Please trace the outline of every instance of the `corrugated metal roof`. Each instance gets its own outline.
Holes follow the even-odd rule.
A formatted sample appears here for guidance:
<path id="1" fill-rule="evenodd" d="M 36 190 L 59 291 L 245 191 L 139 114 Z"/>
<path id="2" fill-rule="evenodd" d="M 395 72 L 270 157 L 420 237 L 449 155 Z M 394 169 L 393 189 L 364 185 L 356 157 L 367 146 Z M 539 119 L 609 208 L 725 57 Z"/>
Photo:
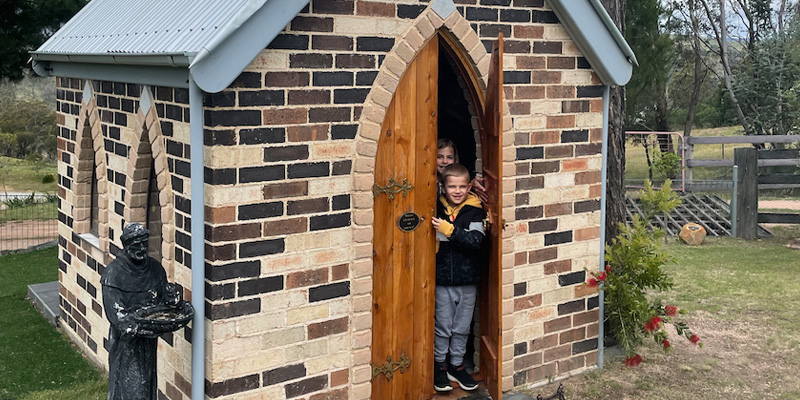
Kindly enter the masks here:
<path id="1" fill-rule="evenodd" d="M 175 0 L 171 1 L 155 0 L 93 0 L 32 54 L 37 55 L 162 55 L 169 54 L 194 55 L 234 21 L 244 6 L 254 1 L 242 0 Z"/>

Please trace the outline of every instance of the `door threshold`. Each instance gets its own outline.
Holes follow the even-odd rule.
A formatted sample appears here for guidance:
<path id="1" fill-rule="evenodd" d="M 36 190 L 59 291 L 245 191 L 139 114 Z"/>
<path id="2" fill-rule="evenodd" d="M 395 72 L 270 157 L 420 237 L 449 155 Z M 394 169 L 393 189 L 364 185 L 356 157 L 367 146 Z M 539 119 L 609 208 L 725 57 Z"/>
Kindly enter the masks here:
<path id="1" fill-rule="evenodd" d="M 432 396 L 430 400 L 491 400 L 488 390 L 482 381 L 481 381 L 477 390 L 469 392 L 460 388 L 456 382 L 452 382 L 454 388 L 452 391 L 443 393 L 437 393 Z"/>

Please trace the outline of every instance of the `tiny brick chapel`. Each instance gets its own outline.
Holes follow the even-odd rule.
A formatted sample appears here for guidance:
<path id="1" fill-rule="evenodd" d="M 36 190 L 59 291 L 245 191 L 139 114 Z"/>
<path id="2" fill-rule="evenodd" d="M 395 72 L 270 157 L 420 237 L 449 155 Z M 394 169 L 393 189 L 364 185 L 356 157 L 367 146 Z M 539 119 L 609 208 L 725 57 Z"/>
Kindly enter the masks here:
<path id="1" fill-rule="evenodd" d="M 136 221 L 150 230 L 149 251 L 196 309 L 191 325 L 159 338 L 157 364 L 159 399 L 430 399 L 433 395 L 433 321 L 435 274 L 435 237 L 430 218 L 435 211 L 437 139 L 451 139 L 462 163 L 486 187 L 486 253 L 468 355 L 477 377 L 495 400 L 516 387 L 530 387 L 602 364 L 599 293 L 582 282 L 602 265 L 604 162 L 609 86 L 626 84 L 636 59 L 598 0 L 139 0 L 93 0 L 30 56 L 37 74 L 55 77 L 57 83 L 60 324 L 89 358 L 108 368 L 108 325 L 102 305 L 100 275 L 121 250 L 122 227 Z"/>

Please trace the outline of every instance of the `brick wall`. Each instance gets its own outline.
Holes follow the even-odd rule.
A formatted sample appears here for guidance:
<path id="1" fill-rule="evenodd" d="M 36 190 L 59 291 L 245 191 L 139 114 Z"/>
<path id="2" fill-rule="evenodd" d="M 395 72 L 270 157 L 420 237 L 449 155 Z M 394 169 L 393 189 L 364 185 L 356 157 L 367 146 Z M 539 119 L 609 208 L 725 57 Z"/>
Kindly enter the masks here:
<path id="1" fill-rule="evenodd" d="M 599 255 L 600 139 L 602 120 L 601 84 L 557 20 L 540 0 L 456 1 L 460 17 L 438 22 L 424 1 L 312 1 L 227 90 L 206 96 L 207 269 L 211 348 L 208 393 L 210 397 L 231 398 L 248 394 L 277 398 L 365 398 L 369 396 L 371 273 L 371 169 L 374 164 L 374 133 L 406 64 L 437 27 L 454 31 L 484 79 L 487 67 L 486 48 L 501 31 L 506 37 L 505 77 L 506 117 L 505 219 L 513 222 L 506 231 L 504 266 L 504 389 L 582 370 L 596 362 L 596 293 L 581 286 L 586 269 L 596 269 Z"/>
<path id="2" fill-rule="evenodd" d="M 170 280 L 184 287 L 185 297 L 190 299 L 190 270 L 188 172 L 189 127 L 188 122 L 188 92 L 184 89 L 154 88 L 155 105 L 146 116 L 138 107 L 143 86 L 114 82 L 92 82 L 92 99 L 83 99 L 85 81 L 76 79 L 57 78 L 57 102 L 59 177 L 59 270 L 62 325 L 86 354 L 98 364 L 107 368 L 107 346 L 108 326 L 102 306 L 100 275 L 122 246 L 119 237 L 123 225 L 128 222 L 145 222 L 143 210 L 146 204 L 146 182 L 152 164 L 156 166 L 158 184 L 162 195 L 159 200 L 162 211 L 163 264 Z M 171 398 L 180 398 L 180 393 L 189 394 L 190 356 L 189 329 L 162 336 L 159 342 L 159 388 Z M 88 234 L 91 199 L 92 168 L 95 168 L 99 191 L 100 227 L 97 239 Z"/>

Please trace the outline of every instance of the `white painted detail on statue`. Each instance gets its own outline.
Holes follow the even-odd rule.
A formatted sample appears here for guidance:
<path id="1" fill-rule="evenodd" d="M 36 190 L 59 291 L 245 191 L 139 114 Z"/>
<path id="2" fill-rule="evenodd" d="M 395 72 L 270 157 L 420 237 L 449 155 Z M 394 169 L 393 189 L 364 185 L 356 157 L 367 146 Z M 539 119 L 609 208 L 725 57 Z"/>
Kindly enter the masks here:
<path id="1" fill-rule="evenodd" d="M 140 97 L 140 109 L 143 115 L 146 115 L 152 105 L 152 98 L 149 85 L 145 85 L 142 89 Z"/>
<path id="2" fill-rule="evenodd" d="M 82 103 L 87 106 L 89 102 L 93 95 L 93 91 L 91 83 L 91 80 L 87 80 L 85 83 L 82 98 Z"/>
<path id="3" fill-rule="evenodd" d="M 445 19 L 454 12 L 456 11 L 456 7 L 452 0 L 433 0 L 431 4 L 431 9 L 439 15 L 443 19 Z"/>

